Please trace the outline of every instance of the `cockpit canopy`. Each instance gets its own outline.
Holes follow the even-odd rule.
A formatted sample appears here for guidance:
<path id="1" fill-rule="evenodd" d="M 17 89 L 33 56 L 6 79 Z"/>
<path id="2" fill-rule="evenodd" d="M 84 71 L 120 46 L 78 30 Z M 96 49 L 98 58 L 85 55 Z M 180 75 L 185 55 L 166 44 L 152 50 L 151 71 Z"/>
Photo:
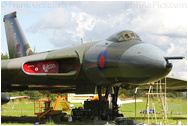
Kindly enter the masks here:
<path id="1" fill-rule="evenodd" d="M 128 30 L 124 30 L 124 31 L 119 32 L 112 35 L 108 38 L 106 39 L 109 41 L 117 42 L 121 42 L 131 40 L 137 40 L 141 41 L 140 37 L 135 33 L 132 31 Z"/>

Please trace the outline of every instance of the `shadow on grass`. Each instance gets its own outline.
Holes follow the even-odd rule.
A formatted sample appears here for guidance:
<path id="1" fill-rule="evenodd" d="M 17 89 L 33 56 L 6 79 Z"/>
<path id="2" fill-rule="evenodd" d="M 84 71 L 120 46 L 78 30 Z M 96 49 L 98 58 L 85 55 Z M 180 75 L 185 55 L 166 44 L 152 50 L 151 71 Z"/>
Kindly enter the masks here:
<path id="1" fill-rule="evenodd" d="M 1 116 L 1 123 L 31 123 L 35 124 L 33 123 L 38 122 L 38 120 L 36 116 L 35 117 L 33 116 L 23 116 L 19 117 L 15 116 Z"/>
<path id="2" fill-rule="evenodd" d="M 187 117 L 167 117 L 168 119 L 177 120 L 187 120 Z M 136 117 L 137 118 L 136 119 L 140 120 L 144 120 L 144 117 Z M 129 117 L 127 118 L 130 119 L 134 120 L 135 118 L 135 117 Z M 162 117 L 157 117 L 157 119 L 162 119 Z M 145 119 L 149 118 L 147 117 L 146 115 Z M 154 117 L 153 116 L 153 118 L 154 118 Z"/>
<path id="3" fill-rule="evenodd" d="M 27 125 L 28 123 L 35 124 L 37 121 L 38 123 L 38 120 L 36 116 L 23 116 L 19 117 L 15 116 L 1 116 L 1 123 L 13 123 L 20 124 L 18 123 L 22 124 L 26 123 Z M 69 125 L 85 125 L 85 124 L 89 125 L 93 125 L 93 121 L 76 121 L 69 123 L 71 122 L 64 121 L 68 119 L 66 118 L 62 123 L 62 124 Z M 187 117 L 168 117 L 168 119 L 175 120 L 187 120 Z M 144 120 L 144 117 L 137 117 L 136 120 Z M 128 117 L 129 120 L 135 120 L 135 117 Z M 162 117 L 158 117 L 158 119 L 162 119 Z M 146 119 L 147 121 L 147 116 Z"/>
<path id="4" fill-rule="evenodd" d="M 25 125 L 31 124 L 31 125 L 36 123 L 37 121 L 38 123 L 38 118 L 35 116 L 20 116 L 22 117 L 14 116 L 1 116 L 1 123 L 6 124 L 6 123 L 12 125 L 17 124 L 15 125 L 23 124 L 27 124 Z M 76 120 L 72 122 L 68 122 L 67 120 L 69 119 L 66 117 L 62 120 L 62 123 L 60 124 L 69 125 L 87 125 L 85 124 L 89 125 L 93 125 L 93 121 L 89 120 L 86 120 L 82 121 Z M 46 125 L 56 125 L 55 123 L 51 122 L 47 122 Z"/>
<path id="5" fill-rule="evenodd" d="M 187 120 L 187 117 L 168 117 L 168 119 L 179 120 Z"/>

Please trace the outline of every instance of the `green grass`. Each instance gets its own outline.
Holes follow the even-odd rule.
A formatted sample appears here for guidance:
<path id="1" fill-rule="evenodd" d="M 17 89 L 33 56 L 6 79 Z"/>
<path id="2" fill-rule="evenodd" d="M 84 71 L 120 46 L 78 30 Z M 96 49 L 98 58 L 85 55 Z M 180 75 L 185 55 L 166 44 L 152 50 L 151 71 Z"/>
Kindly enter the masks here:
<path id="1" fill-rule="evenodd" d="M 176 122 L 177 120 L 182 122 L 183 125 L 186 125 L 187 123 L 187 100 L 185 99 L 179 98 L 173 99 L 169 98 L 168 100 L 167 98 L 167 103 L 170 104 L 180 104 L 182 107 L 182 115 L 173 114 L 171 115 L 169 114 L 167 115 L 168 119 L 168 123 L 169 125 L 173 125 L 177 123 Z M 129 103 L 131 104 L 126 104 L 119 108 L 121 109 L 119 109 L 124 115 L 124 116 L 128 118 L 129 119 L 135 119 L 135 104 L 133 103 Z M 139 121 L 143 122 L 144 120 L 144 114 L 141 114 L 140 112 L 141 110 L 145 110 L 146 106 L 146 100 L 148 99 L 144 98 L 141 98 L 144 102 L 137 103 L 136 106 L 136 111 L 137 121 Z M 154 98 L 155 109 L 157 113 L 159 113 L 161 110 L 156 98 Z M 163 121 L 162 118 L 161 114 L 158 114 L 157 115 L 157 122 Z M 146 114 L 146 118 L 145 122 L 148 122 L 148 117 Z M 151 101 L 149 101 L 150 103 L 150 110 L 151 108 Z M 150 115 L 150 120 L 151 118 L 151 113 Z M 153 117 L 155 117 L 154 114 Z M 140 99 L 139 97 L 138 99 Z M 151 121 L 150 122 L 151 124 Z"/>
<path id="2" fill-rule="evenodd" d="M 5 105 L 2 106 L 3 108 L 1 112 L 1 119 L 2 117 L 1 124 L 4 125 L 33 125 L 37 120 L 36 115 L 34 115 L 34 103 L 32 102 L 25 102 L 27 103 L 19 102 L 15 102 L 14 105 L 14 109 L 9 109 L 11 108 L 11 104 L 9 103 Z M 177 120 L 182 122 L 181 123 L 184 125 L 187 125 L 187 100 L 185 99 L 180 98 L 172 99 L 168 98 L 167 101 L 168 104 L 180 104 L 182 107 L 182 115 L 178 115 L 172 114 L 173 115 L 168 115 L 168 124 L 171 125 L 175 125 Z M 131 104 L 125 104 L 123 105 L 119 108 L 120 112 L 124 114 L 124 117 L 135 120 L 135 104 L 133 103 L 129 103 Z M 138 99 L 142 99 L 145 101 L 143 102 L 137 103 L 136 116 L 137 114 L 137 121 L 143 122 L 144 118 L 144 114 L 140 114 L 140 111 L 145 109 L 146 105 L 146 98 L 136 98 Z M 63 124 L 70 125 L 68 124 L 72 125 L 92 124 L 92 122 L 84 122 L 79 121 L 75 122 L 70 122 L 72 123 L 67 122 L 63 122 Z M 160 112 L 159 106 L 156 98 L 154 98 L 155 104 L 156 112 Z M 159 114 L 157 114 L 157 122 L 162 121 L 162 116 Z M 75 107 L 84 106 L 81 104 L 74 104 Z M 48 123 L 45 125 L 56 125 L 52 122 Z M 58 109 L 61 110 L 61 106 L 59 105 L 58 104 Z M 147 121 L 147 114 L 146 116 L 146 123 Z M 71 112 L 66 113 L 69 114 L 71 114 Z M 22 109 L 22 113 L 21 111 Z"/>

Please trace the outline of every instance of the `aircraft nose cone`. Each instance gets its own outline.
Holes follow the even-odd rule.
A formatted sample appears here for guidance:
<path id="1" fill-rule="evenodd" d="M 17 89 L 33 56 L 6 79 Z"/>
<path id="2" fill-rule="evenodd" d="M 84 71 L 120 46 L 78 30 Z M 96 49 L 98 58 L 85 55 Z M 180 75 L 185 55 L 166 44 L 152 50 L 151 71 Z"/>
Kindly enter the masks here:
<path id="1" fill-rule="evenodd" d="M 10 101 L 10 96 L 4 93 L 1 93 L 1 104 L 4 104 Z"/>
<path id="2" fill-rule="evenodd" d="M 144 80 L 151 81 L 155 81 L 166 76 L 171 70 L 172 68 L 172 64 L 167 62 L 164 57 L 167 55 L 160 49 L 150 44 L 145 43 L 141 43 L 134 46 L 125 51 L 121 58 L 120 63 L 120 70 L 123 76 L 128 78 L 129 79 L 135 77 L 140 81 Z"/>

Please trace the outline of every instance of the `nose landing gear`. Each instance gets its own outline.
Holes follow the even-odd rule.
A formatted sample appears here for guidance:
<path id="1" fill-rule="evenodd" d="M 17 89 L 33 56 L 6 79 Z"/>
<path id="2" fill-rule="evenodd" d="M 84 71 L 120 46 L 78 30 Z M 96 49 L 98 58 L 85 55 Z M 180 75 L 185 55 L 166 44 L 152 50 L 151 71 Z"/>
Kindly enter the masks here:
<path id="1" fill-rule="evenodd" d="M 110 92 L 115 92 L 110 94 L 109 95 L 110 90 L 109 92 L 110 88 L 108 87 L 106 87 L 106 92 L 104 96 L 102 96 L 102 94 L 101 87 L 99 86 L 97 86 L 98 95 L 99 99 L 99 117 L 101 117 L 101 119 L 107 120 L 111 119 L 109 120 L 113 120 L 117 117 L 123 117 L 123 114 L 119 114 L 119 112 L 118 108 L 119 108 L 117 103 L 118 95 L 119 87 L 114 87 L 110 89 L 114 90 Z M 102 103 L 106 102 L 109 104 L 104 104 Z"/>

